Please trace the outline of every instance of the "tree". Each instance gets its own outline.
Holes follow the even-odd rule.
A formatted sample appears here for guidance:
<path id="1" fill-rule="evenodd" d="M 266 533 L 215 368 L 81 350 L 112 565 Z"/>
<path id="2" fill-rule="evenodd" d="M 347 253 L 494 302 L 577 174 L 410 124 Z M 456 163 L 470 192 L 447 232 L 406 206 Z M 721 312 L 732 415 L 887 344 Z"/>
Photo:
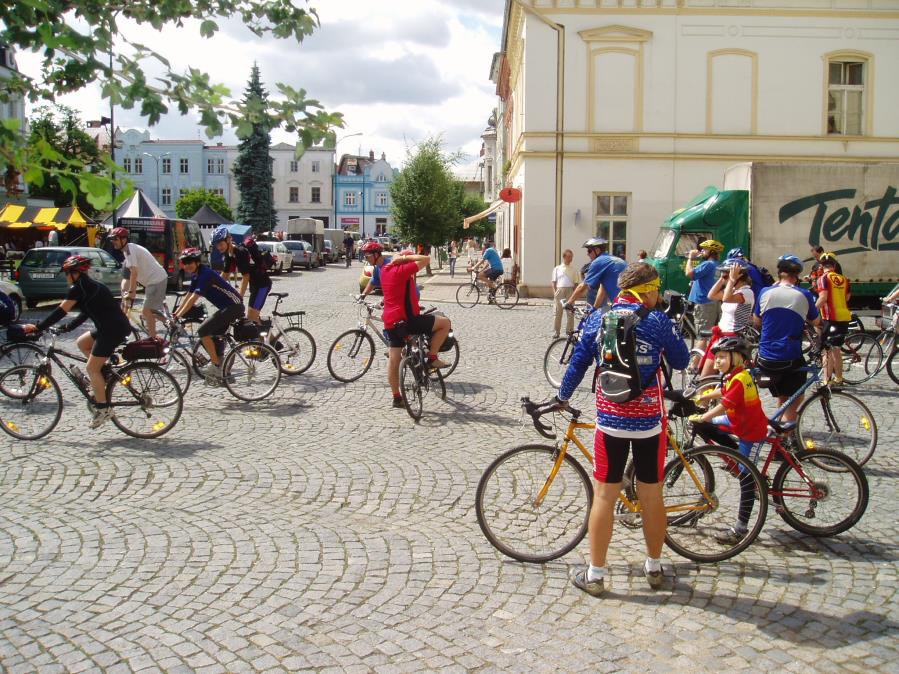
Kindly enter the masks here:
<path id="1" fill-rule="evenodd" d="M 326 112 L 317 100 L 309 99 L 305 90 L 278 83 L 278 99 L 264 109 L 229 100 L 230 92 L 199 69 L 190 68 L 184 73 L 174 73 L 166 57 L 123 35 L 118 26 L 123 19 L 138 27 L 133 34 L 196 21 L 202 38 L 211 38 L 220 30 L 217 21 L 237 15 L 255 35 L 301 42 L 320 25 L 315 10 L 296 6 L 295 0 L 217 0 L 213 2 L 186 2 L 182 0 L 147 0 L 72 2 L 68 0 L 30 0 L 26 2 L 0 3 L 0 42 L 20 51 L 35 51 L 44 54 L 40 77 L 16 75 L 0 81 L 0 104 L 19 96 L 34 102 L 52 100 L 95 83 L 102 83 L 102 96 L 126 110 L 138 106 L 151 127 L 172 108 L 184 115 L 195 110 L 209 137 L 222 133 L 225 122 L 234 127 L 239 138 L 248 137 L 257 123 L 297 133 L 299 150 L 334 137 L 334 129 L 343 127 L 342 114 Z M 0 125 L 0 173 L 21 173 L 29 184 L 38 184 L 45 172 L 68 179 L 59 184 L 73 195 L 79 188 L 96 208 L 108 208 L 114 165 L 106 159 L 104 174 L 85 172 L 81 159 L 59 156 L 47 145 L 28 144 L 16 120 L 4 119 Z M 148 59 L 155 61 L 153 78 L 147 78 L 143 65 Z"/>
<path id="2" fill-rule="evenodd" d="M 66 159 L 74 159 L 82 163 L 86 171 L 97 173 L 103 169 L 104 164 L 96 141 L 82 129 L 82 123 L 75 110 L 65 106 L 56 105 L 38 107 L 29 121 L 30 132 L 27 144 L 39 152 L 46 152 L 49 156 L 58 155 L 60 159 L 48 161 L 42 168 L 41 174 L 35 177 L 30 188 L 30 196 L 52 200 L 57 207 L 76 205 L 90 217 L 96 212 L 86 196 L 70 178 L 60 174 L 57 170 L 64 168 Z"/>
<path id="3" fill-rule="evenodd" d="M 457 239 L 461 240 L 467 237 L 475 237 L 481 239 L 492 237 L 495 232 L 495 224 L 490 222 L 486 217 L 471 223 L 468 229 L 464 229 L 461 220 L 453 235 Z M 474 195 L 463 195 L 460 210 L 462 219 L 469 217 L 481 212 L 489 206 L 481 197 Z M 462 183 L 459 183 L 460 190 L 462 190 Z"/>
<path id="4" fill-rule="evenodd" d="M 270 155 L 270 128 L 264 120 L 253 124 L 251 133 L 241 140 L 238 145 L 238 155 L 233 169 L 240 195 L 240 200 L 237 211 L 238 220 L 243 224 L 250 225 L 256 233 L 273 230 L 278 221 L 273 201 L 273 186 L 272 159 Z M 254 63 L 243 101 L 248 108 L 266 110 L 268 105 L 268 95 L 260 80 L 258 66 Z"/>
<path id="5" fill-rule="evenodd" d="M 441 141 L 437 138 L 430 138 L 407 150 L 407 164 L 390 186 L 392 212 L 400 238 L 427 245 L 442 245 L 447 241 L 461 220 L 461 194 L 451 172 L 451 167 L 459 157 L 445 155 L 442 151 Z"/>
<path id="6" fill-rule="evenodd" d="M 186 219 L 190 218 L 205 204 L 224 217 L 230 223 L 233 219 L 232 211 L 222 195 L 203 188 L 196 188 L 183 191 L 176 204 L 176 213 L 179 218 Z"/>

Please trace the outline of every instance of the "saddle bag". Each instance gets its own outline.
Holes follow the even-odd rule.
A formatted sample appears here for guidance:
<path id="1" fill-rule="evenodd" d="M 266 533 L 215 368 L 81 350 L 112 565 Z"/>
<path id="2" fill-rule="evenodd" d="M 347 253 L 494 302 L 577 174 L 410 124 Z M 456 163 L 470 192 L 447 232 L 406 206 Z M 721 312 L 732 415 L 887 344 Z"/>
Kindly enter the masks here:
<path id="1" fill-rule="evenodd" d="M 233 333 L 236 340 L 241 341 L 254 340 L 259 338 L 260 334 L 259 326 L 251 320 L 247 319 L 241 319 L 234 324 Z"/>
<path id="2" fill-rule="evenodd" d="M 166 341 L 147 338 L 127 343 L 123 349 L 122 354 L 123 358 L 127 361 L 146 360 L 157 360 L 163 357 L 168 344 Z"/>

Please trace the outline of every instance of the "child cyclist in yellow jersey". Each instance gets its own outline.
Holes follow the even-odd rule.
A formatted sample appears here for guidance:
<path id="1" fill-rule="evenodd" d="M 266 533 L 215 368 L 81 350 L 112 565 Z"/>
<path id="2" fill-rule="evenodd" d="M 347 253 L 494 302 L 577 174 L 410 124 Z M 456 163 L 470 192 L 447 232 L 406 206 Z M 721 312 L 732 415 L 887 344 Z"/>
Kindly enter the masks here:
<path id="1" fill-rule="evenodd" d="M 836 256 L 832 253 L 825 253 L 818 259 L 824 270 L 817 281 L 818 298 L 816 304 L 823 318 L 821 344 L 826 354 L 824 365 L 824 381 L 840 386 L 843 382 L 842 361 L 840 350 L 851 319 L 851 313 L 848 307 L 848 301 L 850 294 L 850 284 L 848 279 L 840 273 Z"/>
<path id="2" fill-rule="evenodd" d="M 758 389 L 750 373 L 745 366 L 750 357 L 750 346 L 739 337 L 723 337 L 713 347 L 715 369 L 722 374 L 722 385 L 718 390 L 704 395 L 701 400 L 721 399 L 720 403 L 704 413 L 691 416 L 689 420 L 696 424 L 709 423 L 738 437 L 738 450 L 744 456 L 755 462 L 762 443 L 768 437 L 768 421 L 761 404 Z M 721 541 L 741 540 L 746 534 L 755 496 L 751 480 L 747 476 L 747 480 L 741 480 L 741 496 L 737 521 L 731 529 L 720 534 Z"/>

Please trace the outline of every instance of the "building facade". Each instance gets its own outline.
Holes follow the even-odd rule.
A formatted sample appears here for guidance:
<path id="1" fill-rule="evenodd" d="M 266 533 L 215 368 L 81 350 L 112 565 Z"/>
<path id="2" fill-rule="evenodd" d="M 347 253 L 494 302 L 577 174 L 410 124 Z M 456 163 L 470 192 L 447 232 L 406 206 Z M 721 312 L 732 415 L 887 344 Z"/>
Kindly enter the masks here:
<path id="1" fill-rule="evenodd" d="M 334 177 L 334 200 L 335 227 L 358 232 L 364 237 L 391 234 L 394 224 L 391 208 L 390 186 L 394 179 L 395 171 L 386 160 L 385 153 L 376 161 L 374 151 L 370 151 L 369 156 L 342 155 Z"/>
<path id="2" fill-rule="evenodd" d="M 333 180 L 334 150 L 321 147 L 311 147 L 298 159 L 295 154 L 295 145 L 279 143 L 271 147 L 271 155 L 273 160 L 274 192 L 274 200 L 279 223 L 285 224 L 290 217 L 308 217 L 321 219 L 327 227 L 331 227 L 334 218 L 333 203 Z"/>
<path id="3" fill-rule="evenodd" d="M 26 186 L 20 175 L 6 175 L 4 170 L 3 178 L 0 182 L 0 207 L 11 201 L 18 203 L 26 203 Z M 18 131 L 24 136 L 27 132 L 27 125 L 24 100 L 21 96 L 11 96 L 7 102 L 0 101 L 0 121 L 13 120 L 18 121 Z M 0 80 L 9 79 L 19 74 L 14 51 L 11 47 L 0 43 Z M 7 184 L 9 184 L 9 194 L 7 194 Z"/>
<path id="4" fill-rule="evenodd" d="M 490 69 L 499 97 L 496 164 L 504 167 L 502 182 L 522 189 L 523 200 L 498 210 L 497 243 L 512 247 L 528 290 L 537 295 L 547 294 L 551 270 L 566 247 L 577 250 L 575 263 L 587 261 L 579 246 L 589 236 L 606 236 L 613 252 L 633 261 L 640 249 L 651 250 L 661 221 L 709 185 L 721 185 L 725 168 L 744 161 L 836 162 L 894 160 L 899 154 L 899 2 L 882 0 L 781 0 L 640 0 L 507 0 L 501 53 Z"/>

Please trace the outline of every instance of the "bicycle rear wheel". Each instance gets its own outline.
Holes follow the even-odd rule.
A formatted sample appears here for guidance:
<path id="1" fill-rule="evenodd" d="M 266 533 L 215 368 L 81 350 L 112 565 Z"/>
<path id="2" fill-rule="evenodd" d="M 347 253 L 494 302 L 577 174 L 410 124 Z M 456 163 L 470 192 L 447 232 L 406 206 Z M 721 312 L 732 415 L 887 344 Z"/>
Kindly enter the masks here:
<path id="1" fill-rule="evenodd" d="M 586 535 L 593 494 L 591 482 L 586 470 L 575 458 L 567 454 L 559 464 L 556 447 L 547 445 L 531 444 L 516 447 L 504 453 L 491 463 L 480 478 L 476 493 L 475 507 L 478 524 L 488 541 L 504 555 L 523 562 L 544 563 L 563 556 L 575 548 Z M 539 494 L 545 487 L 547 492 L 538 503 Z M 557 462 L 558 470 L 553 477 L 552 471 Z"/>
<path id="2" fill-rule="evenodd" d="M 822 388 L 799 407 L 796 430 L 796 436 L 801 448 L 807 450 L 829 449 L 838 451 L 848 456 L 860 465 L 864 465 L 872 456 L 876 448 L 878 437 L 877 425 L 872 413 L 860 399 L 844 391 L 834 391 L 827 388 Z"/>
<path id="3" fill-rule="evenodd" d="M 869 495 L 868 481 L 859 465 L 841 453 L 823 449 L 812 451 L 801 451 L 794 454 L 795 465 L 785 460 L 774 476 L 771 492 L 776 512 L 793 528 L 803 533 L 820 537 L 836 535 L 853 527 L 861 518 L 866 511 Z"/>
<path id="4" fill-rule="evenodd" d="M 557 338 L 551 342 L 544 356 L 543 365 L 543 369 L 545 377 L 549 384 L 555 388 L 560 386 L 566 370 L 573 354 L 578 341 L 577 337 L 572 335 L 567 337 L 561 337 Z"/>
<path id="5" fill-rule="evenodd" d="M 719 562 L 737 555 L 753 542 L 763 527 L 767 512 L 767 489 L 755 466 L 735 451 L 708 444 L 685 452 L 683 461 L 678 457 L 669 462 L 665 470 L 663 482 L 663 494 L 668 521 L 665 542 L 675 552 L 696 562 Z M 738 535 L 733 529 L 742 513 L 747 532 Z"/>
<path id="6" fill-rule="evenodd" d="M 840 349 L 840 353 L 843 365 L 843 378 L 846 383 L 853 384 L 859 384 L 870 380 L 881 369 L 884 354 L 881 346 L 874 337 L 865 333 L 853 333 L 845 337 L 844 342 Z"/>
<path id="7" fill-rule="evenodd" d="M 439 355 L 444 356 L 448 356 L 450 364 L 449 367 L 442 371 L 442 378 L 445 379 L 451 375 L 455 370 L 459 362 L 460 356 L 460 349 L 458 339 L 454 335 L 454 346 L 448 351 Z"/>
<path id="8" fill-rule="evenodd" d="M 272 394 L 279 384 L 281 376 L 281 366 L 280 361 L 274 349 L 260 342 L 248 341 L 236 345 L 226 356 L 222 368 L 223 381 L 228 391 L 238 399 L 251 402 L 261 400 Z"/>
<path id="9" fill-rule="evenodd" d="M 168 351 L 159 359 L 155 361 L 140 361 L 143 362 L 150 362 L 159 365 L 172 375 L 178 384 L 182 394 L 186 394 L 192 381 L 193 373 L 193 369 L 186 356 L 178 349 L 169 346 Z"/>
<path id="10" fill-rule="evenodd" d="M 297 327 L 289 327 L 277 336 L 272 345 L 277 352 L 280 360 L 282 373 L 289 376 L 300 374 L 308 370 L 313 363 L 316 355 L 316 345 L 313 337 L 307 330 Z"/>
<path id="11" fill-rule="evenodd" d="M 132 437 L 143 438 L 155 438 L 165 434 L 174 427 L 181 415 L 183 407 L 183 396 L 180 388 L 174 377 L 159 365 L 147 362 L 134 362 L 118 370 L 107 384 L 106 394 L 113 411 L 112 421 L 121 430 Z"/>
<path id="12" fill-rule="evenodd" d="M 366 332 L 360 329 L 354 329 L 345 332 L 338 336 L 330 347 L 327 358 L 327 366 L 330 373 L 336 380 L 345 383 L 350 383 L 362 377 L 369 369 L 374 361 L 375 347 L 372 337 Z"/>
<path id="13" fill-rule="evenodd" d="M 495 302 L 500 309 L 510 309 L 516 306 L 519 300 L 519 292 L 517 286 L 510 282 L 506 282 L 499 285 L 496 290 L 495 297 Z"/>
<path id="14" fill-rule="evenodd" d="M 18 439 L 33 440 L 41 438 L 50 433 L 59 421 L 62 411 L 62 396 L 59 386 L 50 374 L 42 374 L 34 367 L 23 365 L 8 369 L 0 375 L 0 427 L 8 434 Z"/>
<path id="15" fill-rule="evenodd" d="M 458 287 L 455 295 L 457 303 L 464 308 L 470 308 L 478 304 L 480 296 L 480 291 L 477 285 L 473 283 L 467 283 Z"/>
<path id="16" fill-rule="evenodd" d="M 400 366 L 400 386 L 402 398 L 406 411 L 413 420 L 418 421 L 421 417 L 423 413 L 423 400 L 424 394 L 423 385 L 418 376 L 416 371 L 419 366 L 414 360 L 419 357 L 415 355 L 409 357 L 403 357 Z"/>
<path id="17" fill-rule="evenodd" d="M 29 343 L 8 343 L 0 347 L 0 374 L 14 367 L 23 366 L 30 366 L 35 367 L 39 365 L 44 353 L 37 345 Z"/>

